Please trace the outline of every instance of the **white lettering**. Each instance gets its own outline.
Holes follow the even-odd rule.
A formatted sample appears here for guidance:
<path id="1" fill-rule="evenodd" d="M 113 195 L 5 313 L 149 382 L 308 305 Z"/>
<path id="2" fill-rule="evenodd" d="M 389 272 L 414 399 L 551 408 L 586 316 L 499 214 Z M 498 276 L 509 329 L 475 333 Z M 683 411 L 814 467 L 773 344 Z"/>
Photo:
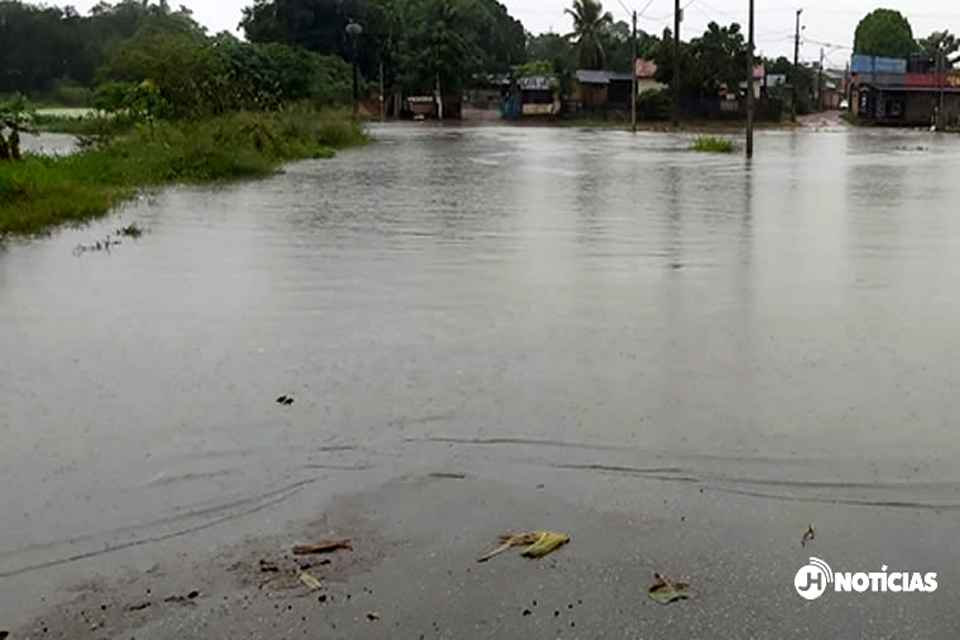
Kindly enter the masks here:
<path id="1" fill-rule="evenodd" d="M 854 574 L 853 579 L 853 587 L 856 592 L 861 593 L 865 592 L 868 588 L 870 583 L 869 576 L 865 573 L 860 573 Z"/>
<path id="2" fill-rule="evenodd" d="M 850 592 L 852 589 L 852 574 L 848 573 L 835 573 L 834 579 L 835 579 L 835 592 Z"/>
<path id="3" fill-rule="evenodd" d="M 933 592 L 937 590 L 938 586 L 936 573 L 927 573 L 924 578 L 926 585 L 926 592 Z"/>
<path id="4" fill-rule="evenodd" d="M 888 580 L 889 590 L 892 592 L 898 593 L 902 592 L 903 588 L 900 583 L 900 582 L 904 574 L 898 573 L 893 573 L 889 575 Z"/>

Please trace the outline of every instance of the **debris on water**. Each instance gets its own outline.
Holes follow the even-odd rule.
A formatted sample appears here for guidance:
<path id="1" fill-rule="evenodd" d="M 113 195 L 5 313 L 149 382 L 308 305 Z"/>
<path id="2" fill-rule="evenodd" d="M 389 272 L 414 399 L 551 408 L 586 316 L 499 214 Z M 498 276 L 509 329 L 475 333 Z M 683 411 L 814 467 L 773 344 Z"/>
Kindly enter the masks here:
<path id="1" fill-rule="evenodd" d="M 521 555 L 530 558 L 539 558 L 549 554 L 567 543 L 570 539 L 567 534 L 551 531 L 536 531 L 516 535 L 508 533 L 499 536 L 501 546 L 487 554 L 478 558 L 477 562 L 484 562 L 515 546 L 527 546 Z"/>
<path id="2" fill-rule="evenodd" d="M 147 601 L 142 603 L 134 605 L 129 605 L 127 608 L 128 611 L 138 611 L 143 610 L 152 606 L 152 602 Z"/>
<path id="3" fill-rule="evenodd" d="M 432 472 L 428 474 L 431 478 L 446 479 L 465 479 L 467 474 L 452 472 Z"/>
<path id="4" fill-rule="evenodd" d="M 297 576 L 301 583 L 308 588 L 309 591 L 315 591 L 321 589 L 322 585 L 318 579 L 309 572 L 305 571 L 298 571 Z"/>
<path id="5" fill-rule="evenodd" d="M 380 616 L 379 615 L 378 613 L 374 612 L 368 612 L 366 616 L 368 620 L 373 621 L 378 620 Z"/>
<path id="6" fill-rule="evenodd" d="M 522 616 L 526 617 L 527 616 L 532 615 L 532 613 L 530 609 L 524 609 L 522 613 Z"/>
<path id="7" fill-rule="evenodd" d="M 314 544 L 297 545 L 293 547 L 292 551 L 294 555 L 303 555 L 327 553 L 343 549 L 346 550 L 352 550 L 349 538 L 337 541 L 326 541 Z"/>
<path id="8" fill-rule="evenodd" d="M 681 600 L 689 599 L 694 596 L 687 583 L 673 581 L 665 576 L 655 573 L 654 575 L 656 582 L 648 588 L 648 596 L 655 601 L 665 605 Z"/>
<path id="9" fill-rule="evenodd" d="M 10 635 L 9 631 L 4 630 L 0 630 L 0 640 L 6 640 L 9 636 Z"/>
<path id="10" fill-rule="evenodd" d="M 814 528 L 812 524 L 810 524 L 807 530 L 803 535 L 801 542 L 801 546 L 805 547 L 806 543 L 815 539 L 815 533 Z"/>
<path id="11" fill-rule="evenodd" d="M 540 558 L 549 554 L 566 544 L 570 541 L 570 537 L 564 533 L 549 531 L 543 531 L 535 543 L 523 552 L 522 556 L 529 558 Z"/>
<path id="12" fill-rule="evenodd" d="M 170 596 L 164 599 L 164 602 L 182 604 L 194 604 L 193 600 L 195 600 L 200 594 L 200 592 L 196 590 L 192 590 L 186 595 L 178 595 Z"/>
<path id="13" fill-rule="evenodd" d="M 122 227 L 116 231 L 116 235 L 134 238 L 138 238 L 142 236 L 145 231 L 134 222 L 124 227 Z"/>
<path id="14" fill-rule="evenodd" d="M 279 572 L 279 568 L 276 564 L 260 558 L 259 563 L 259 567 L 261 572 L 272 572 L 274 573 Z"/>
<path id="15" fill-rule="evenodd" d="M 73 254 L 78 257 L 88 252 L 97 252 L 104 251 L 108 253 L 110 252 L 112 247 L 122 244 L 120 240 L 116 240 L 109 237 L 102 240 L 99 240 L 92 244 L 87 245 L 81 244 L 77 245 L 73 250 Z"/>
<path id="16" fill-rule="evenodd" d="M 276 403 L 287 406 L 292 405 L 294 401 L 293 397 L 285 395 L 282 395 L 276 399 Z"/>

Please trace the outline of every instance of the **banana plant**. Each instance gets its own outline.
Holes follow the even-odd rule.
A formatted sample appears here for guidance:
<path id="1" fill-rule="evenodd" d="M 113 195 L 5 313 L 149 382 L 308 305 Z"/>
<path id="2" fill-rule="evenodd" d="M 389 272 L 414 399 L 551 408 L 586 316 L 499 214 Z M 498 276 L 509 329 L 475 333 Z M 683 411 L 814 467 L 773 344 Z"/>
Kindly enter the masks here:
<path id="1" fill-rule="evenodd" d="M 36 133 L 33 124 L 35 115 L 23 96 L 17 95 L 11 99 L 0 104 L 0 161 L 18 161 L 22 159 L 20 147 L 20 133 Z"/>

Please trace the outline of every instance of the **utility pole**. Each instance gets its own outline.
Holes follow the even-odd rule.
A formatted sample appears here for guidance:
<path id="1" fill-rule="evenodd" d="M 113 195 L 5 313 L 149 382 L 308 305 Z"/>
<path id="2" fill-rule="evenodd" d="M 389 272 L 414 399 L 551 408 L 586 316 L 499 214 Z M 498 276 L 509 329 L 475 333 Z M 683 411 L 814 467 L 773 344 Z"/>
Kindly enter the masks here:
<path id="1" fill-rule="evenodd" d="M 746 143 L 746 155 L 748 159 L 753 157 L 754 137 L 755 99 L 754 88 L 755 84 L 754 67 L 755 25 L 755 0 L 749 0 L 749 16 L 747 62 L 747 71 L 748 75 L 747 84 L 747 120 Z"/>
<path id="2" fill-rule="evenodd" d="M 796 10 L 796 22 L 795 43 L 794 60 L 792 84 L 792 120 L 796 123 L 797 113 L 798 91 L 799 69 L 800 26 L 800 19 L 803 9 Z"/>
<path id="3" fill-rule="evenodd" d="M 938 75 L 939 95 L 939 101 L 937 123 L 936 123 L 938 131 L 943 131 L 945 127 L 944 124 L 945 116 L 944 112 L 945 106 L 945 91 L 946 61 L 946 52 L 941 48 L 939 54 L 939 71 Z"/>
<path id="4" fill-rule="evenodd" d="M 824 110 L 823 95 L 823 74 L 824 54 L 824 50 L 821 46 L 820 51 L 820 60 L 818 72 L 817 97 L 818 103 L 818 112 L 822 112 Z"/>
<path id="5" fill-rule="evenodd" d="M 384 64 L 381 59 L 379 67 L 379 95 L 380 117 L 381 122 L 385 122 L 385 105 L 384 82 Z"/>
<path id="6" fill-rule="evenodd" d="M 637 74 L 637 12 L 634 11 L 632 17 L 632 91 L 631 107 L 632 111 L 632 131 L 635 135 L 637 131 L 637 95 L 638 91 Z"/>
<path id="7" fill-rule="evenodd" d="M 673 123 L 674 127 L 679 127 L 681 106 L 681 63 L 680 48 L 681 43 L 680 34 L 680 28 L 682 20 L 682 10 L 680 4 L 680 0 L 675 0 L 674 50 L 673 63 L 674 100 L 673 109 Z"/>

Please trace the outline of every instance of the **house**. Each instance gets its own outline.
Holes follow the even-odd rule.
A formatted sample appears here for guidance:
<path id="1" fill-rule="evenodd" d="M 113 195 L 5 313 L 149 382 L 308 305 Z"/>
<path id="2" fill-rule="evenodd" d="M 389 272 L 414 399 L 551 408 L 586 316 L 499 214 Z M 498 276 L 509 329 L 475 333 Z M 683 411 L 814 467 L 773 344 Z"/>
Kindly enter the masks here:
<path id="1" fill-rule="evenodd" d="M 930 65 L 921 65 L 914 61 L 854 55 L 851 62 L 851 110 L 862 121 L 867 123 L 896 126 L 929 126 L 936 123 L 938 115 L 942 115 L 943 123 L 949 126 L 960 126 L 960 73 L 953 71 L 942 73 L 923 71 L 910 71 L 909 69 L 931 69 Z"/>
<path id="2" fill-rule="evenodd" d="M 591 70 L 581 69 L 576 71 L 574 80 L 567 106 L 569 111 L 573 113 L 583 112 L 604 113 L 630 111 L 633 77 L 630 72 L 620 72 L 601 70 Z"/>
<path id="3" fill-rule="evenodd" d="M 656 81 L 657 65 L 654 61 L 638 58 L 636 62 L 636 71 L 638 87 L 638 93 L 642 94 L 646 91 L 666 89 L 668 85 Z"/>
<path id="4" fill-rule="evenodd" d="M 558 79 L 554 76 L 532 76 L 518 79 L 517 84 L 519 95 L 520 116 L 550 116 L 559 114 L 561 106 L 559 94 L 560 88 Z"/>
<path id="5" fill-rule="evenodd" d="M 936 123 L 942 99 L 943 109 L 943 122 L 948 126 L 960 126 L 960 73 L 909 73 L 904 75 L 858 74 L 853 78 L 851 108 L 861 121 L 868 123 L 898 126 L 929 126 Z"/>

